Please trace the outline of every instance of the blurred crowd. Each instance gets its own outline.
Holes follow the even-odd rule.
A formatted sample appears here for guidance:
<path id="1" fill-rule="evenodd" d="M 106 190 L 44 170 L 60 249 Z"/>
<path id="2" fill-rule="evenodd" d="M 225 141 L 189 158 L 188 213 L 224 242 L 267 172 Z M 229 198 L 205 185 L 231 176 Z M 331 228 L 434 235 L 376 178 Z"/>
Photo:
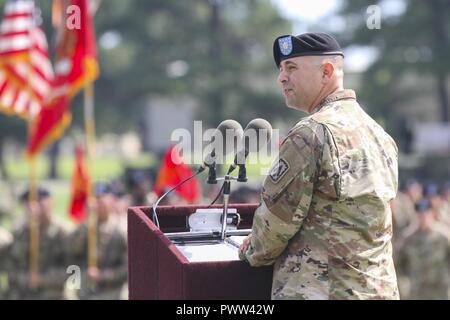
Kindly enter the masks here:
<path id="1" fill-rule="evenodd" d="M 445 183 L 440 186 L 435 183 L 422 183 L 415 179 L 408 179 L 392 205 L 393 213 L 393 238 L 394 258 L 401 298 L 415 300 L 433 299 L 448 300 L 450 289 L 450 181 Z"/>
<path id="2" fill-rule="evenodd" d="M 20 199 L 26 214 L 20 221 L 16 221 L 10 233 L 0 226 L 0 299 L 128 299 L 127 270 L 127 208 L 134 206 L 147 206 L 153 204 L 159 196 L 153 192 L 151 179 L 143 175 L 135 174 L 127 181 L 99 182 L 95 184 L 95 200 L 89 203 L 89 210 L 97 213 L 97 262 L 95 268 L 87 262 L 88 233 L 87 220 L 77 225 L 62 219 L 53 212 L 53 196 L 46 188 L 38 188 L 37 201 L 29 201 L 28 189 L 24 191 Z M 414 179 L 409 179 L 392 203 L 393 217 L 393 250 L 399 285 L 402 299 L 449 299 L 450 285 L 450 181 L 441 185 L 433 183 L 422 183 Z M 32 215 L 39 221 L 39 267 L 37 271 L 30 271 L 30 229 L 29 222 Z M 236 186 L 230 197 L 230 203 L 260 203 L 260 189 L 247 186 Z M 189 203 L 176 192 L 172 192 L 160 205 L 181 205 Z M 213 200 L 219 191 L 219 186 L 209 188 L 209 192 L 200 201 L 205 204 Z"/>
<path id="3" fill-rule="evenodd" d="M 148 206 L 153 204 L 159 195 L 153 191 L 153 182 L 149 176 L 138 172 L 132 172 L 127 178 L 108 182 L 96 182 L 95 187 L 95 198 L 88 204 L 90 212 L 95 212 L 97 217 L 97 262 L 95 267 L 88 263 L 88 223 L 86 218 L 81 224 L 72 223 L 54 212 L 54 198 L 49 190 L 43 187 L 38 188 L 36 201 L 30 201 L 29 190 L 25 190 L 20 196 L 19 200 L 25 213 L 19 221 L 14 221 L 11 232 L 0 226 L 0 299 L 52 299 L 115 300 L 128 298 L 127 269 L 127 208 L 135 206 Z M 33 271 L 30 267 L 30 216 L 39 220 L 38 270 Z M 259 190 L 248 187 L 242 187 L 232 193 L 230 197 L 233 203 L 259 202 Z M 159 205 L 181 205 L 190 203 L 175 191 L 170 193 Z M 210 192 L 199 201 L 205 204 L 215 198 L 220 188 L 215 186 L 209 188 Z"/>
<path id="4" fill-rule="evenodd" d="M 27 213 L 24 218 L 14 223 L 10 234 L 3 230 L 4 235 L 0 241 L 0 271 L 3 275 L 3 280 L 0 289 L 0 298 L 7 299 L 122 299 L 126 298 L 127 264 L 127 246 L 125 218 L 125 211 L 128 206 L 119 194 L 115 193 L 109 184 L 97 183 L 95 187 L 95 200 L 89 203 L 90 210 L 97 212 L 97 263 L 88 266 L 88 226 L 86 221 L 78 225 L 72 224 L 67 220 L 62 219 L 53 212 L 53 196 L 46 188 L 39 187 L 37 191 L 37 198 L 34 202 L 29 200 L 29 190 L 25 191 L 19 199 Z M 32 216 L 39 222 L 38 251 L 38 268 L 34 269 L 29 267 L 32 260 L 30 252 L 30 222 Z"/>

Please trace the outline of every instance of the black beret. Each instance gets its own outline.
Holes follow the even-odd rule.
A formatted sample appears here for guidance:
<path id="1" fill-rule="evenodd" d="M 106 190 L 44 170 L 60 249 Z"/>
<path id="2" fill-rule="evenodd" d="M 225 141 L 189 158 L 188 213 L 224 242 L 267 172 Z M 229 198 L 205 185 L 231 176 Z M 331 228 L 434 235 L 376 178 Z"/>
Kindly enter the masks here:
<path id="1" fill-rule="evenodd" d="M 41 187 L 38 187 L 36 192 L 38 200 L 41 200 L 51 196 L 50 192 L 46 189 Z M 30 190 L 28 189 L 21 194 L 20 199 L 21 202 L 27 202 L 29 198 L 30 194 Z"/>
<path id="2" fill-rule="evenodd" d="M 281 61 L 289 58 L 301 56 L 337 55 L 344 57 L 344 55 L 340 46 L 336 40 L 332 36 L 325 33 L 306 33 L 296 36 L 284 35 L 277 38 L 274 42 L 273 49 L 274 59 L 278 68 L 281 62 Z"/>
<path id="3" fill-rule="evenodd" d="M 428 183 L 430 184 L 425 185 L 423 192 L 423 193 L 425 197 L 429 197 L 438 196 L 439 194 L 439 188 L 437 184 L 435 183 Z"/>
<path id="4" fill-rule="evenodd" d="M 97 182 L 95 185 L 95 196 L 99 197 L 104 195 L 113 194 L 113 190 L 110 184 L 105 182 Z"/>
<path id="5" fill-rule="evenodd" d="M 416 211 L 418 214 L 422 214 L 426 212 L 428 210 L 432 208 L 432 206 L 430 201 L 425 199 L 421 199 L 415 203 L 415 207 Z"/>

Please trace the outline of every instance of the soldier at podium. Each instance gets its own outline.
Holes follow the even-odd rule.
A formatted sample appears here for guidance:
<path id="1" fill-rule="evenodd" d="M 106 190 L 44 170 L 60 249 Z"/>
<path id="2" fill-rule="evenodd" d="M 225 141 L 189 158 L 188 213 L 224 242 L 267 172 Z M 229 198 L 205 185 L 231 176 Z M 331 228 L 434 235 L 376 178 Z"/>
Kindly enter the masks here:
<path id="1" fill-rule="evenodd" d="M 326 33 L 306 33 L 298 36 L 287 35 L 278 37 L 274 42 L 273 51 L 276 65 L 279 69 L 278 79 L 288 106 L 310 113 L 294 126 L 280 147 L 279 156 L 263 183 L 262 202 L 255 213 L 251 235 L 244 242 L 239 255 L 253 266 L 274 265 L 272 299 L 398 299 L 399 295 L 392 254 L 392 217 L 390 203 L 396 196 L 398 182 L 397 147 L 394 141 L 359 105 L 354 91 L 343 89 L 343 53 L 337 41 Z"/>

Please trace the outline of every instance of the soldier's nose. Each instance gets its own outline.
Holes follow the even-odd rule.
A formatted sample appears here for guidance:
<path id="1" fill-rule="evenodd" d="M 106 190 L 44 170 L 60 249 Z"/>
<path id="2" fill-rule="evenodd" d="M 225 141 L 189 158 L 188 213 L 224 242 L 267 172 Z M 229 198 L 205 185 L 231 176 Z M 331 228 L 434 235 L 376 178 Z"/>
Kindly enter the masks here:
<path id="1" fill-rule="evenodd" d="M 284 72 L 280 72 L 278 76 L 278 81 L 282 84 L 283 84 L 288 81 L 286 74 Z"/>

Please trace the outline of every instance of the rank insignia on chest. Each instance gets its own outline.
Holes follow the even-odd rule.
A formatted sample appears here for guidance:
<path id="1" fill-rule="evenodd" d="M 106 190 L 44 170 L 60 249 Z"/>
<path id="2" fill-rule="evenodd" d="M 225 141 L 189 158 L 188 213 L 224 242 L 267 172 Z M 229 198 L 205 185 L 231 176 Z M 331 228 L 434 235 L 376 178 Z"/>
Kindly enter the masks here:
<path id="1" fill-rule="evenodd" d="M 270 170 L 269 175 L 273 182 L 277 183 L 281 178 L 285 175 L 289 168 L 289 166 L 288 162 L 283 159 L 279 159 L 278 163 Z"/>

